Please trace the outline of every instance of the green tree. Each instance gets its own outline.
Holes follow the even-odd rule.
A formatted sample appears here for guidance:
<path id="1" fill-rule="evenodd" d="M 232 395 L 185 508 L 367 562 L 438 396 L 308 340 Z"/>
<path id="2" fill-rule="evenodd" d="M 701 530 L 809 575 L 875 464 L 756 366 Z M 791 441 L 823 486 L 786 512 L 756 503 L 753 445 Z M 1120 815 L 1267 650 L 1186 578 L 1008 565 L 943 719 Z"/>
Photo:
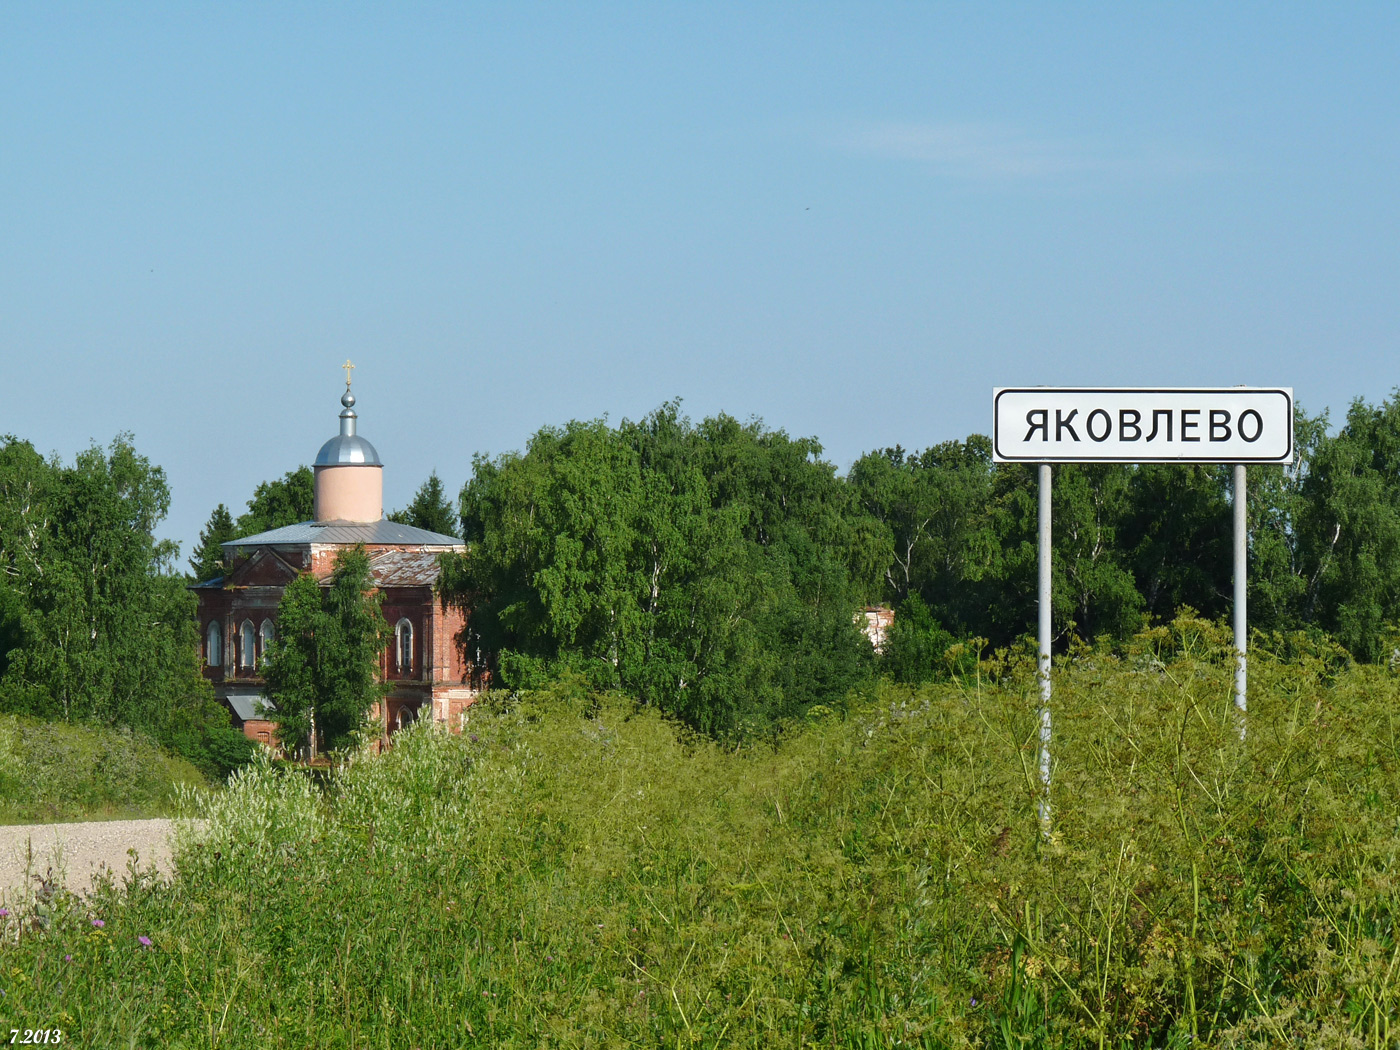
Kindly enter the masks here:
<path id="1" fill-rule="evenodd" d="M 1130 504 L 1130 470 L 1115 464 L 1069 465 L 1057 467 L 1053 492 L 1054 516 L 1054 570 L 1057 614 L 1073 622 L 1079 635 L 1088 639 L 1103 635 L 1122 638 L 1130 635 L 1142 625 L 1142 600 L 1117 533 Z"/>
<path id="2" fill-rule="evenodd" d="M 288 472 L 281 478 L 258 484 L 245 512 L 236 521 L 236 539 L 311 520 L 314 516 L 314 475 L 309 467 L 301 466 Z"/>
<path id="3" fill-rule="evenodd" d="M 894 623 L 889 628 L 880 661 L 881 669 L 897 682 L 915 684 L 944 678 L 950 670 L 944 656 L 956 640 L 932 615 L 918 594 L 914 592 L 900 604 Z"/>
<path id="4" fill-rule="evenodd" d="M 911 594 L 918 594 L 934 618 L 958 631 L 986 628 L 987 584 L 995 580 L 1001 563 L 1002 539 L 995 531 L 992 513 L 994 472 L 989 439 L 974 434 L 965 442 L 946 442 L 913 456 L 899 447 L 863 456 L 853 467 L 848 478 L 862 506 L 884 529 L 886 557 L 884 598 L 898 606 Z"/>
<path id="5" fill-rule="evenodd" d="M 223 554 L 221 544 L 237 538 L 233 519 L 226 506 L 220 503 L 212 513 L 200 535 L 196 551 L 189 561 L 194 582 L 205 582 L 222 576 L 225 570 Z"/>
<path id="6" fill-rule="evenodd" d="M 1142 598 L 1144 612 L 1166 622 L 1183 606 L 1189 606 L 1210 617 L 1226 615 L 1230 605 L 1232 570 L 1232 514 L 1230 504 L 1231 467 L 1187 464 L 1148 464 L 1133 469 L 1128 477 L 1127 504 L 1118 529 L 1118 540 Z"/>
<path id="7" fill-rule="evenodd" d="M 279 741 L 290 750 L 303 750 L 311 742 L 314 729 L 318 749 L 336 750 L 350 745 L 365 726 L 371 707 L 384 696 L 385 688 L 378 680 L 379 661 L 391 631 L 380 611 L 381 594 L 375 588 L 365 547 L 358 545 L 337 555 L 334 570 L 324 586 L 309 574 L 302 574 L 285 589 L 278 611 L 278 634 L 272 645 L 264 672 L 269 697 L 277 709 Z"/>
<path id="8" fill-rule="evenodd" d="M 267 654 L 262 671 L 268 696 L 275 707 L 279 742 L 289 751 L 302 751 L 311 742 L 318 696 L 319 634 L 324 614 L 320 584 L 311 573 L 302 573 L 287 585 L 279 602 L 276 634 Z"/>
<path id="9" fill-rule="evenodd" d="M 468 646 L 495 653 L 506 685 L 532 686 L 565 669 L 581 672 L 598 687 L 619 687 L 710 732 L 768 724 L 818 701 L 838 702 L 871 665 L 870 647 L 853 621 L 861 590 L 851 579 L 859 545 L 873 531 L 830 464 L 820 461 L 817 443 L 720 416 L 693 426 L 671 402 L 639 422 L 610 427 L 601 421 L 541 429 L 524 452 L 477 459 L 460 503 L 469 556 L 444 560 L 443 595 L 471 610 Z"/>
<path id="10" fill-rule="evenodd" d="M 0 661 L 0 707 L 71 721 L 86 720 L 137 727 L 209 768 L 204 746 L 209 729 L 228 722 L 200 673 L 193 600 L 184 578 L 166 570 L 176 551 L 173 542 L 155 540 L 153 531 L 170 506 L 164 472 L 139 454 L 124 434 L 105 450 L 94 447 L 79 454 L 71 467 L 41 458 L 28 443 L 9 437 L 0 442 L 0 635 L 5 650 Z"/>
<path id="11" fill-rule="evenodd" d="M 1302 485 L 1305 500 L 1298 524 L 1307 584 L 1302 618 L 1326 629 L 1359 658 L 1372 661 L 1381 657 L 1388 624 L 1400 623 L 1400 391 L 1377 407 L 1358 399 L 1349 407 L 1346 422 L 1335 437 L 1319 442 Z"/>
<path id="12" fill-rule="evenodd" d="M 460 524 L 455 511 L 445 492 L 439 476 L 433 471 L 425 483 L 421 486 L 408 506 L 389 515 L 389 520 L 446 535 L 456 535 Z"/>
<path id="13" fill-rule="evenodd" d="M 1249 617 L 1252 625 L 1265 630 L 1292 630 L 1311 625 L 1316 607 L 1309 608 L 1319 579 L 1311 560 L 1319 549 L 1316 532 L 1323 519 L 1310 513 L 1310 501 L 1318 495 L 1312 477 L 1314 459 L 1327 443 L 1327 414 L 1310 417 L 1295 403 L 1294 445 L 1296 454 L 1291 464 L 1250 466 L 1248 473 L 1249 526 L 1251 538 L 1249 556 Z"/>

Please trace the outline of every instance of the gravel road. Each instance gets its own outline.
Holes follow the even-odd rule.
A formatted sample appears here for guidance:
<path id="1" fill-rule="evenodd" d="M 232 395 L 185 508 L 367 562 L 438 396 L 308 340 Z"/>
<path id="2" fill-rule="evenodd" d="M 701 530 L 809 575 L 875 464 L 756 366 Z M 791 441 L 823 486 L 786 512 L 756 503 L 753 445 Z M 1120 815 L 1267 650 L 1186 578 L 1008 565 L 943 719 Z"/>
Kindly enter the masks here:
<path id="1" fill-rule="evenodd" d="M 36 884 L 25 886 L 27 859 L 32 846 L 31 874 L 44 875 L 51 867 L 56 874 L 62 873 L 64 883 L 70 891 L 82 893 L 90 888 L 92 879 L 101 866 L 110 867 L 120 878 L 126 871 L 129 848 L 137 850 L 140 867 L 146 869 L 153 865 L 165 875 L 171 872 L 171 838 L 175 821 L 167 819 L 147 819 L 12 826 L 0 826 L 0 903 L 17 901 Z"/>

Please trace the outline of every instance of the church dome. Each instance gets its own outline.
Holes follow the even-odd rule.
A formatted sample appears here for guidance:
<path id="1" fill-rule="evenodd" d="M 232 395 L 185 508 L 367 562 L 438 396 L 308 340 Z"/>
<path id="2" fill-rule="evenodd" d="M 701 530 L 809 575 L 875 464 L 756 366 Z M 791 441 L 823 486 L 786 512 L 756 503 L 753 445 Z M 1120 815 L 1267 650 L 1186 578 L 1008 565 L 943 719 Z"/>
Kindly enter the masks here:
<path id="1" fill-rule="evenodd" d="M 370 442 L 356 433 L 357 416 L 353 409 L 356 399 L 348 389 L 340 400 L 344 407 L 340 415 L 340 433 L 326 442 L 321 448 L 313 464 L 318 467 L 349 466 L 382 466 L 376 450 Z"/>

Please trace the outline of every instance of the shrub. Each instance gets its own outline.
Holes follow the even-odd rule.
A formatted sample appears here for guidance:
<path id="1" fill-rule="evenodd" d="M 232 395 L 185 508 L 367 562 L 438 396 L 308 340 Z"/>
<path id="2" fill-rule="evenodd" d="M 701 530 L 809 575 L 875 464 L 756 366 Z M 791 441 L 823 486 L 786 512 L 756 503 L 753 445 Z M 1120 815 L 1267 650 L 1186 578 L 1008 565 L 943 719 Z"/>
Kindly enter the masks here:
<path id="1" fill-rule="evenodd" d="M 0 819 L 11 822 L 70 820 L 91 817 L 146 816 L 171 812 L 179 786 L 203 786 L 205 779 L 188 761 L 164 752 L 153 741 L 129 730 L 64 724 L 11 715 L 0 715 Z"/>

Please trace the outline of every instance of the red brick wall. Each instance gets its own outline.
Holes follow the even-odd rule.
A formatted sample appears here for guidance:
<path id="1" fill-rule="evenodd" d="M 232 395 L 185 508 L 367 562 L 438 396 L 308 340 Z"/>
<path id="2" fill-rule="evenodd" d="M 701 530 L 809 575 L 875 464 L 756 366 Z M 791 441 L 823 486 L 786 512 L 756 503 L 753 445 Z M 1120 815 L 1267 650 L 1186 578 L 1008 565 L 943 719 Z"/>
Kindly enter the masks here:
<path id="1" fill-rule="evenodd" d="M 242 733 L 249 739 L 267 746 L 276 751 L 280 751 L 276 736 L 276 722 L 268 720 L 254 719 L 242 723 Z"/>
<path id="2" fill-rule="evenodd" d="M 386 681 L 419 681 L 425 678 L 426 664 L 425 655 L 431 658 L 434 654 L 429 637 L 431 633 L 429 622 L 433 600 L 431 588 L 390 588 L 383 591 L 382 613 L 392 632 L 396 631 L 399 621 L 406 618 L 412 626 L 413 644 L 413 660 L 411 668 L 405 671 L 397 666 L 397 637 L 392 633 L 381 657 L 381 674 Z"/>

